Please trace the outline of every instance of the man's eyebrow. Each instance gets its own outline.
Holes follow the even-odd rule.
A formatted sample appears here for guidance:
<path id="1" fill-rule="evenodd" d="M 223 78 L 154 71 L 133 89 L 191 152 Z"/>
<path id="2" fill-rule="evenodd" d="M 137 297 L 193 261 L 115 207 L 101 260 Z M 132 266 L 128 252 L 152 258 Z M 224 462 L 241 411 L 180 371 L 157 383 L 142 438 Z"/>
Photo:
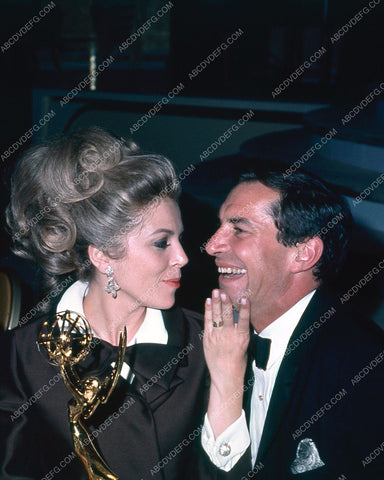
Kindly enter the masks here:
<path id="1" fill-rule="evenodd" d="M 227 219 L 227 222 L 231 224 L 241 224 L 249 226 L 253 226 L 253 221 L 252 223 L 249 219 L 242 217 L 231 217 Z"/>

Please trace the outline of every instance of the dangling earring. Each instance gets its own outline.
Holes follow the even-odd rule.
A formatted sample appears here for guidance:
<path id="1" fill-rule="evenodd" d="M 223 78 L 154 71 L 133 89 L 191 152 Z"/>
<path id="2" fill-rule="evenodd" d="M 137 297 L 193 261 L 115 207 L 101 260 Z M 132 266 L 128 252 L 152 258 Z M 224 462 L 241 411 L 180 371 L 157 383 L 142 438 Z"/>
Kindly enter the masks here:
<path id="1" fill-rule="evenodd" d="M 117 291 L 120 290 L 120 287 L 113 277 L 114 272 L 112 267 L 108 264 L 105 271 L 105 275 L 106 275 L 108 280 L 107 284 L 104 289 L 107 293 L 112 295 L 112 298 L 116 298 L 117 294 Z"/>

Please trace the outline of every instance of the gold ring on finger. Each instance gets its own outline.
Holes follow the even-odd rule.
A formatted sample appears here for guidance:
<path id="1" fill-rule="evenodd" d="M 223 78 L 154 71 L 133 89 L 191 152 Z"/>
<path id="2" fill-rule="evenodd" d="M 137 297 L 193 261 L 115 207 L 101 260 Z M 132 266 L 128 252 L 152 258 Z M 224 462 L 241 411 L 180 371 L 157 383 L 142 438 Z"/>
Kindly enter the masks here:
<path id="1" fill-rule="evenodd" d="M 223 320 L 222 320 L 218 322 L 213 321 L 213 327 L 217 328 L 218 327 L 222 327 L 224 324 Z"/>

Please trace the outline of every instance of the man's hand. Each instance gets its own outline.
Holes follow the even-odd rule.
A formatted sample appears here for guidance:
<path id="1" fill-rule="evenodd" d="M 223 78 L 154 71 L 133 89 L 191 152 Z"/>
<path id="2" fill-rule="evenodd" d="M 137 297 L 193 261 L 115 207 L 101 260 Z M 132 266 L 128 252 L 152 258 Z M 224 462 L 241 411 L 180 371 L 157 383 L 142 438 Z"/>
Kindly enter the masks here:
<path id="1" fill-rule="evenodd" d="M 205 355 L 211 378 L 211 385 L 208 409 L 208 418 L 216 438 L 228 427 L 240 417 L 242 409 L 244 378 L 247 362 L 247 349 L 249 342 L 250 320 L 250 306 L 247 297 L 241 298 L 238 322 L 234 323 L 232 304 L 227 294 L 213 289 L 212 298 L 206 299 L 205 310 L 205 326 L 203 343 Z"/>

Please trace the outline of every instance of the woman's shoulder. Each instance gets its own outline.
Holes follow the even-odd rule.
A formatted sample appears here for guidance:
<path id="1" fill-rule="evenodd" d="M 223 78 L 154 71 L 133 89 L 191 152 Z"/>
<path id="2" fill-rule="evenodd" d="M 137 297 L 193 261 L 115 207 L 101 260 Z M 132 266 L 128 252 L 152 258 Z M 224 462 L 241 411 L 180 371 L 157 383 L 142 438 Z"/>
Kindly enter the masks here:
<path id="1" fill-rule="evenodd" d="M 14 399 L 11 401 L 18 401 L 28 395 L 38 390 L 50 378 L 56 373 L 55 367 L 49 364 L 40 351 L 38 343 L 38 337 L 42 323 L 42 319 L 37 319 L 25 325 L 6 332 L 0 335 L 0 363 L 3 367 L 0 370 L 0 382 L 2 386 L 3 398 Z M 8 368 L 4 368 L 5 364 Z"/>
<path id="2" fill-rule="evenodd" d="M 162 311 L 165 327 L 168 333 L 168 342 L 175 345 L 183 345 L 191 341 L 197 344 L 201 342 L 203 331 L 203 318 L 201 314 L 175 305 L 175 306 L 168 310 Z M 200 342 L 196 341 L 200 339 Z"/>
<path id="3" fill-rule="evenodd" d="M 34 318 L 29 321 L 19 325 L 12 329 L 4 332 L 0 335 L 0 341 L 4 341 L 4 339 L 13 339 L 30 338 L 30 336 L 39 331 L 43 322 L 43 316 L 39 316 Z"/>
<path id="4" fill-rule="evenodd" d="M 204 318 L 202 314 L 192 310 L 184 308 L 181 308 L 182 311 L 187 320 L 197 323 L 202 326 L 203 326 L 204 322 Z"/>
<path id="5" fill-rule="evenodd" d="M 180 309 L 185 319 L 188 324 L 190 329 L 199 335 L 199 337 L 203 334 L 204 324 L 204 319 L 203 315 L 195 311 L 190 310 L 185 308 Z"/>
<path id="6" fill-rule="evenodd" d="M 37 318 L 28 323 L 10 330 L 8 330 L 0 335 L 0 351 L 3 353 L 15 349 L 26 358 L 29 357 L 31 349 L 35 351 L 39 333 L 43 322 L 42 318 Z"/>

